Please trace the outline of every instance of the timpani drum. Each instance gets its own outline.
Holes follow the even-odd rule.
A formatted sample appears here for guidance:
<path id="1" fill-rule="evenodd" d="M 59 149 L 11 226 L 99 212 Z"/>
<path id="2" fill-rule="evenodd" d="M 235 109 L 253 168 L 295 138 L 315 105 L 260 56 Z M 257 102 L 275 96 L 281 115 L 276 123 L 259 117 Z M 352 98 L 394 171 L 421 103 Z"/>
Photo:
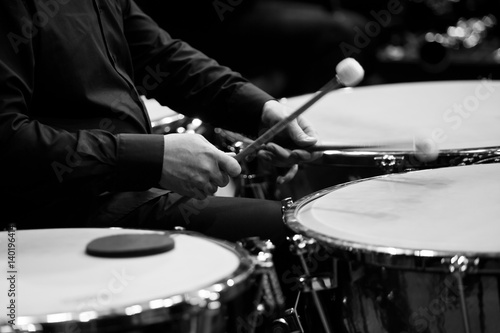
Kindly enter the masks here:
<path id="1" fill-rule="evenodd" d="M 424 170 L 379 176 L 339 185 L 319 191 L 294 203 L 285 210 L 284 221 L 295 233 L 294 245 L 303 260 L 303 271 L 307 273 L 299 279 L 303 284 L 300 304 L 305 304 L 305 310 L 298 307 L 295 312 L 302 318 L 302 324 L 313 332 L 399 333 L 404 332 L 497 332 L 500 327 L 500 222 L 500 164 L 494 163 Z"/>
<path id="2" fill-rule="evenodd" d="M 181 231 L 169 231 L 168 235 L 174 240 L 174 248 L 168 251 L 144 256 L 111 258 L 88 255 L 85 247 L 93 240 L 107 236 L 122 234 L 140 235 L 160 232 L 126 229 L 91 229 L 78 229 L 19 230 L 15 232 L 17 276 L 16 287 L 16 332 L 80 332 L 118 332 L 122 333 L 165 332 L 253 332 L 258 328 L 256 324 L 258 296 L 260 285 L 255 262 L 242 247 L 189 232 Z M 0 326 L 0 332 L 13 332 L 3 314 Z M 5 275 L 2 279 L 2 300 L 7 293 Z M 1 246 L 0 255 L 7 259 L 6 246 Z M 6 232 L 2 232 L 2 245 L 7 239 Z"/>
<path id="3" fill-rule="evenodd" d="M 305 179 L 297 178 L 295 187 L 310 187 L 295 196 L 299 198 L 315 191 L 344 182 L 389 173 L 476 163 L 490 159 L 497 159 L 500 155 L 500 81 L 484 80 L 399 83 L 338 89 L 325 96 L 309 109 L 305 116 L 317 131 L 322 144 L 342 147 L 361 146 L 367 147 L 353 150 L 325 150 L 323 157 L 315 163 L 306 165 L 301 171 Z M 433 141 L 440 150 L 438 158 L 431 162 L 422 162 L 413 156 L 413 146 L 407 143 L 415 137 Z M 286 103 L 293 108 L 300 107 L 311 95 L 287 98 Z"/>
<path id="4" fill-rule="evenodd" d="M 207 124 L 202 122 L 200 119 L 187 117 L 177 112 L 166 106 L 162 105 L 155 99 L 151 99 L 141 96 L 141 99 L 145 106 L 149 116 L 153 134 L 187 133 L 194 133 L 203 135 L 209 139 L 213 134 L 212 128 Z"/>

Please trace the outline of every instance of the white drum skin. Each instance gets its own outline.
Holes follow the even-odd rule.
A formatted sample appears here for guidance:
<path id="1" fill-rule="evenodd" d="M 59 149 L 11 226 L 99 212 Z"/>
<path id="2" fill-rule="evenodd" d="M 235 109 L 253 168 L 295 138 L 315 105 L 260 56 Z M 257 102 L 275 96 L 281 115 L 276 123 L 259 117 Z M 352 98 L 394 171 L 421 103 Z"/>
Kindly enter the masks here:
<path id="1" fill-rule="evenodd" d="M 124 258 L 107 258 L 91 256 L 85 253 L 86 245 L 92 240 L 100 237 L 126 233 L 139 234 L 153 231 L 126 229 L 88 229 L 16 230 L 17 296 L 17 323 L 20 329 L 38 329 L 37 332 L 64 332 L 73 329 L 79 332 L 148 332 L 146 328 L 154 324 L 165 324 L 164 328 L 177 329 L 188 329 L 194 332 L 202 332 L 195 326 L 209 318 L 213 321 L 204 324 L 216 331 L 224 329 L 227 304 L 238 298 L 253 282 L 254 264 L 244 251 L 238 250 L 229 243 L 208 238 L 195 233 L 173 231 L 169 232 L 175 243 L 174 248 L 166 252 L 152 255 Z M 8 238 L 3 231 L 1 241 L 3 245 Z M 1 255 L 6 258 L 6 246 L 2 246 Z M 6 290 L 5 279 L 2 279 L 2 290 Z"/>
<path id="2" fill-rule="evenodd" d="M 436 142 L 441 150 L 460 150 L 489 147 L 500 147 L 500 81 L 490 80 L 477 80 L 472 81 L 443 81 L 388 84 L 340 89 L 333 91 L 313 105 L 304 115 L 313 126 L 322 142 L 340 145 L 365 145 L 406 140 L 422 135 Z M 307 100 L 309 95 L 287 98 L 286 104 L 294 109 Z M 382 148 L 373 151 L 387 151 Z"/>
<path id="3" fill-rule="evenodd" d="M 478 163 L 489 158 L 499 159 L 500 136 L 500 80 L 478 80 L 417 82 L 387 84 L 338 89 L 328 94 L 311 107 L 304 115 L 316 131 L 321 145 L 359 146 L 368 146 L 364 149 L 350 150 L 331 150 L 325 151 L 322 158 L 303 166 L 296 178 L 288 185 L 291 195 L 295 198 L 300 198 L 327 187 L 354 180 L 390 173 L 403 172 L 409 169 L 416 170 Z M 421 161 L 413 153 L 414 148 L 409 142 L 415 137 L 419 140 L 432 142 L 441 152 L 435 161 Z M 286 98 L 285 103 L 293 109 L 298 107 L 308 99 L 310 95 Z M 390 144 L 390 147 L 373 147 L 369 146 Z"/>
<path id="4" fill-rule="evenodd" d="M 410 332 L 465 332 L 460 296 L 464 295 L 470 332 L 497 332 L 500 322 L 500 250 L 498 217 L 500 213 L 500 163 L 452 167 L 373 177 L 324 189 L 299 200 L 286 210 L 284 218 L 286 224 L 295 232 L 317 241 L 330 256 L 326 261 L 323 254 L 309 256 L 309 265 L 314 268 L 313 276 L 326 274 L 335 277 L 335 288 L 322 292 L 324 306 L 336 330 L 341 327 L 349 332 L 387 332 L 391 333 Z M 457 268 L 451 273 L 449 264 L 457 258 L 464 258 L 468 264 L 462 276 L 464 290 L 462 295 L 456 277 Z"/>
<path id="5" fill-rule="evenodd" d="M 500 225 L 495 218 L 500 216 L 500 163 L 479 165 L 433 169 L 370 178 L 330 189 L 315 195 L 314 200 L 298 206 L 292 219 L 296 221 L 292 227 L 316 238 L 326 239 L 333 244 L 338 241 L 338 245 L 363 250 L 376 250 L 382 247 L 388 254 L 403 254 L 428 256 L 441 255 L 453 255 L 459 253 L 486 256 L 500 254 L 500 242 L 497 241 L 500 234 Z"/>

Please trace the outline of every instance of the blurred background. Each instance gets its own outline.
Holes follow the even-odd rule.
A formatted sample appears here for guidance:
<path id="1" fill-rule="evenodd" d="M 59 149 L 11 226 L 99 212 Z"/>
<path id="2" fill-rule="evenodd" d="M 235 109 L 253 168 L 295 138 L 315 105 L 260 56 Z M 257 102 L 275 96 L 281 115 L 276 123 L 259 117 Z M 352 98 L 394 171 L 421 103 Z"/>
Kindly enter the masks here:
<path id="1" fill-rule="evenodd" d="M 266 0 L 136 0 L 141 7 L 175 38 L 183 39 L 209 56 L 239 72 L 255 84 L 275 97 L 291 100 L 315 92 L 335 76 L 335 67 L 343 58 L 350 57 L 357 59 L 365 70 L 365 78 L 358 86 L 372 86 L 394 83 L 455 80 L 500 79 L 500 37 L 498 20 L 500 16 L 500 0 L 490 0 Z M 300 166 L 296 176 L 288 184 L 280 185 L 276 180 L 287 170 L 280 170 L 258 162 L 244 163 L 241 177 L 235 180 L 235 188 L 229 190 L 229 195 L 279 199 L 290 196 L 296 199 L 326 187 L 388 172 L 378 164 L 386 162 L 372 157 L 363 158 L 361 153 L 344 162 L 344 155 L 325 155 L 316 163 Z M 439 126 L 443 125 L 439 116 L 444 112 L 443 103 L 452 104 L 465 96 L 443 96 L 443 101 L 430 100 L 430 96 L 418 96 L 421 91 L 407 90 L 399 96 L 394 92 L 372 95 L 366 89 L 364 106 L 378 104 L 380 119 L 369 123 L 366 119 L 354 119 L 343 126 L 327 117 L 328 109 L 322 110 L 312 124 L 317 128 L 325 128 L 327 135 L 322 135 L 323 141 L 342 139 L 342 133 L 351 131 L 362 136 L 377 129 L 377 122 L 386 124 L 380 128 L 397 128 L 411 121 L 408 114 L 400 124 L 392 116 L 406 114 L 408 103 L 426 105 L 427 110 L 411 115 L 419 121 L 428 118 L 431 124 L 438 111 Z M 237 134 L 211 127 L 201 121 L 182 118 L 173 122 L 161 113 L 165 108 L 158 108 L 160 121 L 156 127 L 159 133 L 192 131 L 204 135 L 222 149 L 236 152 L 244 146 Z M 388 132 L 380 131 L 385 140 L 391 137 Z M 398 99 L 388 107 L 389 99 Z M 490 109 L 490 104 L 484 103 L 483 109 Z M 433 96 L 445 93 L 439 89 Z"/>
<path id="2" fill-rule="evenodd" d="M 334 75 L 336 64 L 345 57 L 352 57 L 358 60 L 366 70 L 366 78 L 361 85 L 432 80 L 476 79 L 480 77 L 498 78 L 500 67 L 500 38 L 498 20 L 500 13 L 500 2 L 496 0 L 370 0 L 192 0 L 136 0 L 140 7 L 173 36 L 184 40 L 213 58 L 241 73 L 257 85 L 277 97 L 293 96 L 316 91 Z"/>

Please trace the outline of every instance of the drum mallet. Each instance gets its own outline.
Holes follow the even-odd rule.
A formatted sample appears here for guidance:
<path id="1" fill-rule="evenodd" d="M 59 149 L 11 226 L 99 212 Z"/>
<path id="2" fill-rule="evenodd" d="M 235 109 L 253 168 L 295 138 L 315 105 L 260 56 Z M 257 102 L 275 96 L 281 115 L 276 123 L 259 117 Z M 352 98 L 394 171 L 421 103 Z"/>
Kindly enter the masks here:
<path id="1" fill-rule="evenodd" d="M 351 87 L 357 85 L 364 78 L 364 70 L 360 64 L 353 58 L 346 58 L 337 64 L 336 69 L 337 75 L 327 83 L 306 102 L 294 112 L 274 125 L 258 138 L 235 156 L 236 160 L 240 163 L 253 153 L 260 149 L 262 145 L 268 142 L 276 135 L 280 132 L 293 120 L 304 112 L 326 94 L 336 89 L 343 87 Z"/>

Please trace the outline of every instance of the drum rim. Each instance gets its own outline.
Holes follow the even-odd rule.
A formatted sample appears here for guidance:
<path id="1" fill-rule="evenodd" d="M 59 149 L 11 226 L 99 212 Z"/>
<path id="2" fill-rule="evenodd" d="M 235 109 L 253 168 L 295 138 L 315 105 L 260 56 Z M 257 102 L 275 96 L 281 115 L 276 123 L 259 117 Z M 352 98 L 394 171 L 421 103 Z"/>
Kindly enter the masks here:
<path id="1" fill-rule="evenodd" d="M 437 169 L 426 169 L 373 176 L 328 187 L 305 196 L 292 204 L 284 210 L 283 222 L 293 231 L 318 241 L 335 249 L 351 251 L 354 255 L 361 254 L 373 257 L 379 257 L 376 261 L 387 262 L 393 262 L 398 257 L 414 257 L 420 259 L 448 259 L 457 256 L 463 256 L 467 258 L 481 258 L 496 259 L 500 261 L 500 253 L 492 252 L 460 252 L 436 250 L 403 248 L 377 244 L 372 244 L 347 240 L 326 235 L 308 228 L 299 222 L 296 215 L 302 207 L 325 195 L 354 184 L 393 176 L 398 174 L 430 172 Z"/>
<path id="2" fill-rule="evenodd" d="M 167 116 L 154 120 L 151 120 L 151 127 L 153 128 L 169 124 L 182 120 L 186 117 L 185 116 L 181 114 L 175 114 Z"/>
<path id="3" fill-rule="evenodd" d="M 407 154 L 411 155 L 412 151 L 408 150 L 381 150 L 359 149 L 347 149 L 345 150 L 326 150 L 324 153 L 328 155 L 342 155 L 349 156 L 368 155 L 366 156 L 395 155 Z M 480 147 L 466 148 L 462 149 L 458 148 L 441 150 L 439 151 L 440 155 L 461 155 L 476 154 L 491 154 L 500 155 L 500 146 L 489 146 L 487 147 Z"/>
<path id="4" fill-rule="evenodd" d="M 104 323 L 103 328 L 110 327 L 141 327 L 154 324 L 168 323 L 171 318 L 171 314 L 177 310 L 186 307 L 190 313 L 199 314 L 211 310 L 211 316 L 222 310 L 219 308 L 210 308 L 209 304 L 219 301 L 230 301 L 249 288 L 252 282 L 251 278 L 256 271 L 256 264 L 251 258 L 248 252 L 242 246 L 220 239 L 208 236 L 195 231 L 179 230 L 149 230 L 130 228 L 108 228 L 142 232 L 167 232 L 171 234 L 181 234 L 204 239 L 216 244 L 238 256 L 239 264 L 235 271 L 229 276 L 223 278 L 205 287 L 189 292 L 163 296 L 159 296 L 154 300 L 150 300 L 121 307 L 107 309 L 76 312 L 64 312 L 47 314 L 36 316 L 18 316 L 14 327 L 4 322 L 0 322 L 0 333 L 6 328 L 32 332 L 42 332 L 48 328 L 63 332 L 70 325 L 81 325 L 81 332 L 87 332 L 86 325 L 90 327 L 90 332 Z M 56 317 L 65 319 L 58 321 L 48 319 Z M 58 230 L 78 230 L 62 228 Z M 16 233 L 23 232 L 23 230 L 17 230 Z M 205 296 L 200 296 L 201 291 Z"/>
<path id="5" fill-rule="evenodd" d="M 424 162 L 420 161 L 412 153 L 414 152 L 407 150 L 371 150 L 367 149 L 345 150 L 330 150 L 324 151 L 320 160 L 308 163 L 312 165 L 323 165 L 361 167 L 377 167 L 383 170 L 387 168 L 380 163 L 377 159 L 383 159 L 386 157 L 391 157 L 397 159 L 399 164 L 394 165 L 392 168 L 403 171 L 410 169 L 419 170 L 424 169 L 445 167 L 458 166 L 466 164 L 479 164 L 484 161 L 500 159 L 500 146 L 491 146 L 487 147 L 481 147 L 458 149 L 460 148 L 440 150 L 438 158 L 434 161 Z M 343 162 L 337 160 L 341 158 L 348 160 Z"/>

